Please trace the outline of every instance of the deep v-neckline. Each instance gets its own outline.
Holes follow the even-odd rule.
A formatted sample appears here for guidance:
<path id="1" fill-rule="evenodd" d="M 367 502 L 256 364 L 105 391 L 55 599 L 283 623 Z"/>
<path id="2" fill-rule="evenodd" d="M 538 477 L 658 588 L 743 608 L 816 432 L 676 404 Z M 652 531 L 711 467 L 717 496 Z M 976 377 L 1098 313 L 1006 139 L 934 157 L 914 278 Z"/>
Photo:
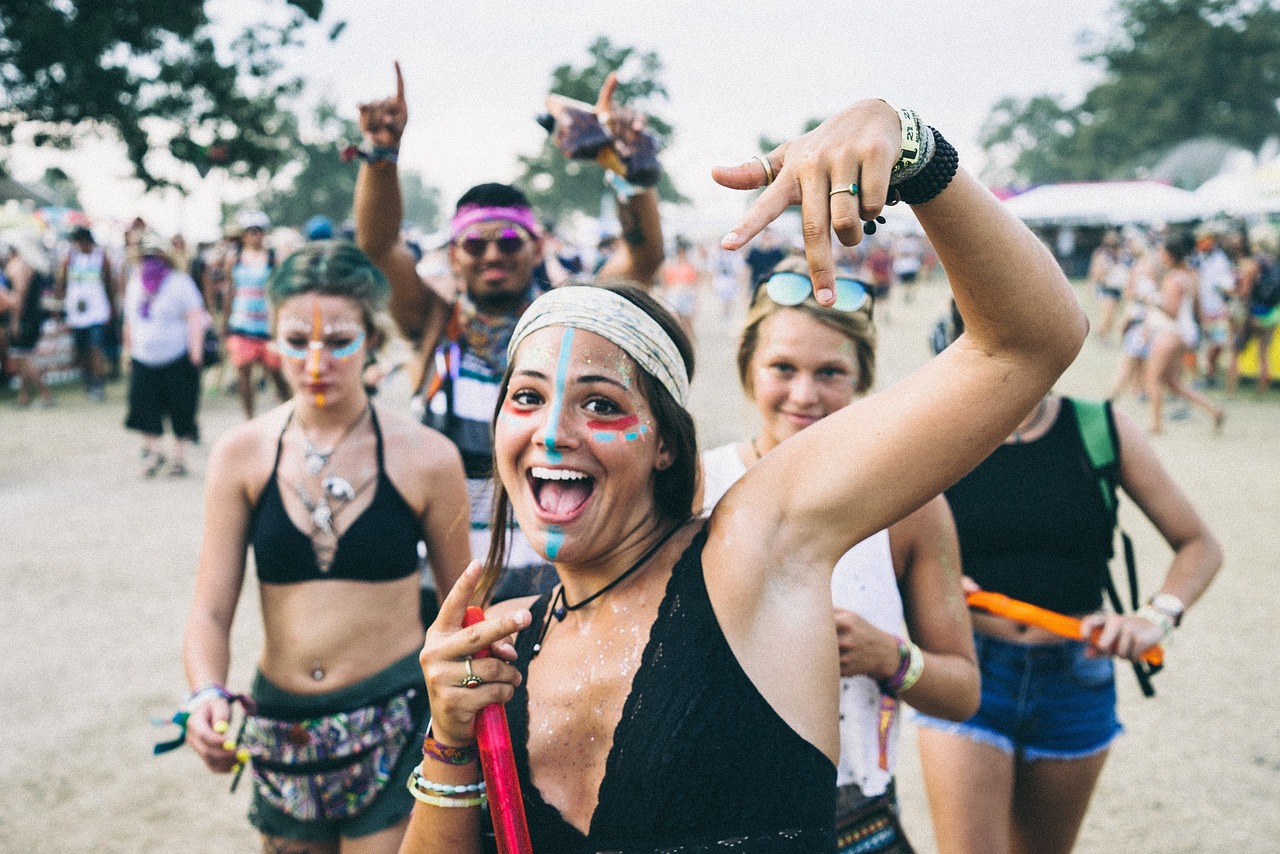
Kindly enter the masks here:
<path id="1" fill-rule="evenodd" d="M 643 649 L 639 664 L 634 674 L 606 755 L 604 773 L 597 788 L 595 805 L 585 833 L 566 819 L 560 809 L 548 801 L 534 783 L 528 750 L 529 725 L 528 666 L 523 674 L 526 687 L 521 693 L 523 704 L 521 719 L 523 731 L 513 733 L 514 748 L 528 772 L 529 792 L 524 793 L 525 799 L 534 798 L 579 838 L 584 845 L 594 838 L 597 820 L 602 813 L 601 809 L 615 764 L 620 743 L 627 743 L 618 736 L 628 734 L 627 728 L 635 718 L 636 678 L 649 671 L 652 665 L 654 629 L 668 609 L 677 572 L 691 549 L 699 545 L 706 526 L 696 532 L 674 563 Z M 550 605 L 550 593 L 543 595 L 533 606 L 530 629 L 540 625 Z"/>

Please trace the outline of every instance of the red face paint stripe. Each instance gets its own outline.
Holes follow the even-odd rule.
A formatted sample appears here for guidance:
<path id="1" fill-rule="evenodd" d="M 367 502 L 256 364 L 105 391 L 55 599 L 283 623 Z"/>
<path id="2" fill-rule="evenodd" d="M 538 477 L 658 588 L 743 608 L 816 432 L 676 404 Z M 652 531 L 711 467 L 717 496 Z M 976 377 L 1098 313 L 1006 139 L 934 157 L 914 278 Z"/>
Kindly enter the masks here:
<path id="1" fill-rule="evenodd" d="M 639 424 L 639 416 L 635 415 L 631 415 L 612 421 L 588 421 L 586 425 L 588 429 L 599 431 L 605 431 L 620 432 Z"/>

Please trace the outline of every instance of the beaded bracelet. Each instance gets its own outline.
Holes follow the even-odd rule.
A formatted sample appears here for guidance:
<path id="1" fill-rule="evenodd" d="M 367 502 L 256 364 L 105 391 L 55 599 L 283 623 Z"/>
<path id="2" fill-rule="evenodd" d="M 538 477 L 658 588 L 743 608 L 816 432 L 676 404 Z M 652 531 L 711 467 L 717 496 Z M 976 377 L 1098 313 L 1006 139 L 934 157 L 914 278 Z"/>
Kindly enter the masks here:
<path id="1" fill-rule="evenodd" d="M 411 773 L 411 779 L 414 784 L 429 793 L 445 795 L 459 795 L 471 793 L 483 793 L 486 789 L 486 783 L 482 780 L 476 783 L 459 785 L 439 783 L 428 779 L 422 774 L 422 766 L 418 765 Z"/>
<path id="2" fill-rule="evenodd" d="M 423 792 L 416 786 L 412 778 L 408 782 L 407 787 L 412 796 L 418 801 L 428 805 L 445 808 L 467 808 L 483 806 L 488 802 L 487 795 L 483 794 L 471 798 L 443 797 Z"/>
<path id="3" fill-rule="evenodd" d="M 935 151 L 925 167 L 911 178 L 894 186 L 898 199 L 911 205 L 922 204 L 931 200 L 941 193 L 949 184 L 957 172 L 959 161 L 957 152 L 935 128 L 927 127 L 935 142 Z"/>
<path id="4" fill-rule="evenodd" d="M 438 743 L 428 732 L 423 741 L 423 755 L 440 762 L 452 765 L 466 765 L 478 760 L 478 754 L 475 745 L 471 745 L 463 747 L 452 747 Z"/>

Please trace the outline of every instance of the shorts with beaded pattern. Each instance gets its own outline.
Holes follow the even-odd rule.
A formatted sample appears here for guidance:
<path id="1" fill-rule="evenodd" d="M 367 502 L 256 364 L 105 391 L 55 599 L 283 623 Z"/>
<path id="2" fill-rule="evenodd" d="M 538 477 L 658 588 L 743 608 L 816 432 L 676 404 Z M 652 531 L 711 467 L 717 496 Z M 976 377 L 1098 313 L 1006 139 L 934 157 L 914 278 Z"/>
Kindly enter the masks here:
<path id="1" fill-rule="evenodd" d="M 425 707 L 426 689 L 416 651 L 360 683 L 330 693 L 308 696 L 290 694 L 257 673 L 251 693 L 260 706 L 289 706 L 299 715 L 322 714 L 335 707 L 359 708 L 406 686 L 417 687 L 425 705 L 415 716 L 415 728 L 395 765 L 384 789 L 358 814 L 347 819 L 306 821 L 290 816 L 269 803 L 255 791 L 249 810 L 249 821 L 263 835 L 299 841 L 335 842 L 342 838 L 355 838 L 381 832 L 408 818 L 416 801 L 406 787 L 412 771 L 421 761 L 420 743 L 427 727 L 429 716 Z"/>
<path id="2" fill-rule="evenodd" d="M 1023 760 L 1053 759 L 1064 760 L 1084 758 L 1106 750 L 1123 728 L 1117 717 L 1113 662 L 1109 657 L 1092 658 L 1087 656 L 1088 645 L 1078 641 L 1033 645 L 1014 643 L 979 633 L 974 634 L 981 676 L 981 702 L 978 712 L 965 722 L 946 721 L 916 712 L 917 725 L 962 736 L 993 746 Z"/>

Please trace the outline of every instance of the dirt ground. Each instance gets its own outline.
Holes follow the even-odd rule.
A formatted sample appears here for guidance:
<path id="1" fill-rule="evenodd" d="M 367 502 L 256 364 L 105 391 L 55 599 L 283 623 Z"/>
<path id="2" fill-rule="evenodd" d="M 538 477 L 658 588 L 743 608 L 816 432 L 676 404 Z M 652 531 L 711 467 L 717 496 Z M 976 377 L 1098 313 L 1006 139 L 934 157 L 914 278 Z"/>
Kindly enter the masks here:
<path id="1" fill-rule="evenodd" d="M 71 851 L 214 854 L 258 849 L 245 817 L 249 784 L 228 795 L 227 778 L 209 774 L 188 749 L 153 758 L 150 745 L 171 730 L 152 727 L 151 718 L 169 716 L 185 691 L 180 659 L 181 633 L 192 590 L 201 526 L 201 484 L 209 443 L 241 417 L 233 398 L 218 390 L 211 376 L 200 419 L 206 440 L 194 455 L 194 477 L 145 481 L 138 476 L 138 442 L 122 429 L 124 388 L 114 384 L 105 405 L 88 403 L 78 390 L 63 387 L 58 409 L 15 410 L 9 393 L 0 394 L 0 583 L 7 594 L 0 598 L 0 717 L 9 733 L 0 760 L 0 851 L 36 854 Z M 1280 726 L 1273 638 L 1278 599 L 1267 585 L 1277 567 L 1280 466 L 1280 392 L 1261 402 L 1247 391 L 1227 403 L 1229 417 L 1222 437 L 1214 437 L 1203 415 L 1172 423 L 1156 444 L 1165 462 L 1226 546 L 1225 571 L 1174 637 L 1155 699 L 1143 699 L 1127 669 L 1120 672 L 1121 713 L 1127 730 L 1111 754 L 1078 845 L 1079 852 L 1280 852 Z M 723 323 L 707 297 L 699 329 L 700 363 L 693 394 L 704 448 L 747 435 L 754 428 L 733 373 L 732 336 L 738 317 Z M 876 313 L 882 330 L 881 386 L 896 380 L 928 357 L 926 334 L 942 303 L 943 285 L 929 282 L 906 304 L 899 293 Z M 914 730 L 906 727 L 899 784 L 908 831 L 922 852 L 934 846 L 914 748 Z M 1109 385 L 1118 352 L 1090 341 L 1061 384 L 1064 393 L 1098 397 Z M 259 642 L 256 594 L 249 584 L 234 632 L 231 687 L 247 688 Z M 1135 538 L 1145 590 L 1152 591 L 1168 565 L 1169 549 L 1127 501 L 1121 518 Z M 385 397 L 403 401 L 405 390 L 392 384 Z M 1135 400 L 1122 405 L 1137 418 L 1144 414 Z"/>

